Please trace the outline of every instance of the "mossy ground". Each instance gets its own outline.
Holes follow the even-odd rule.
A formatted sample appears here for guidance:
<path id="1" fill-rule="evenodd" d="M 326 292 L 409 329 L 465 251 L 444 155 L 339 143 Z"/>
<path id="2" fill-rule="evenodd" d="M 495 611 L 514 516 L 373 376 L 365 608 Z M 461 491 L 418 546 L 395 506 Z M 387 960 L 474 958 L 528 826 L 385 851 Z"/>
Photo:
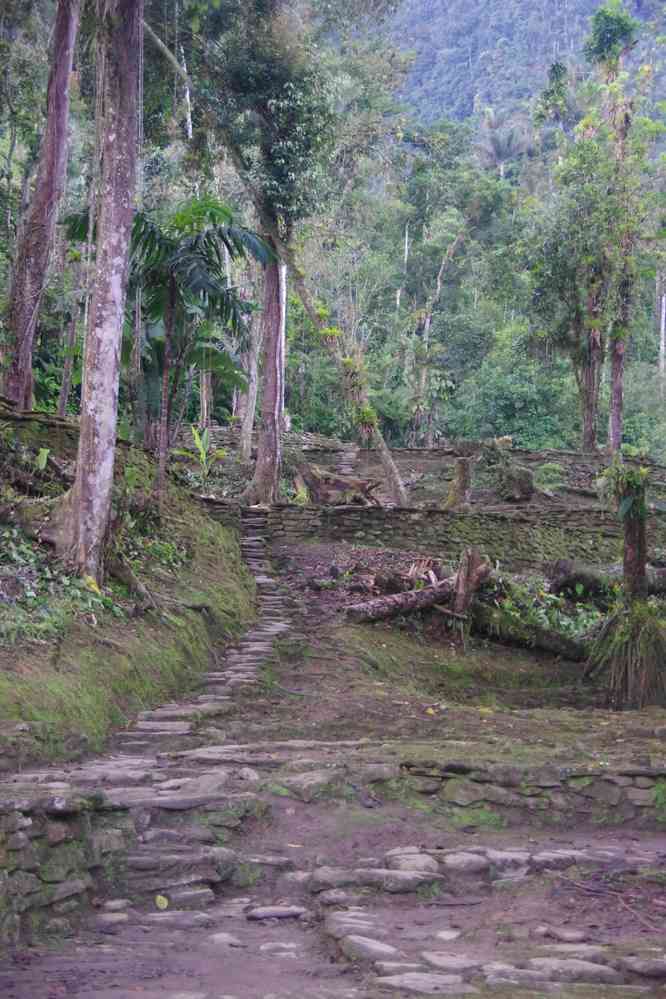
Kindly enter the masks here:
<path id="1" fill-rule="evenodd" d="M 417 762 L 446 759 L 485 761 L 535 767 L 543 764 L 591 766 L 596 770 L 626 762 L 638 755 L 662 758 L 664 742 L 653 735 L 656 728 L 666 725 L 666 711 L 657 708 L 639 712 L 614 712 L 595 707 L 577 684 L 581 667 L 547 655 L 471 640 L 465 650 L 450 640 L 447 644 L 426 634 L 414 635 L 386 625 L 320 625 L 307 643 L 279 645 L 279 655 L 268 671 L 263 685 L 242 694 L 244 739 L 367 739 L 369 758 L 376 758 L 380 743 L 382 759 Z"/>

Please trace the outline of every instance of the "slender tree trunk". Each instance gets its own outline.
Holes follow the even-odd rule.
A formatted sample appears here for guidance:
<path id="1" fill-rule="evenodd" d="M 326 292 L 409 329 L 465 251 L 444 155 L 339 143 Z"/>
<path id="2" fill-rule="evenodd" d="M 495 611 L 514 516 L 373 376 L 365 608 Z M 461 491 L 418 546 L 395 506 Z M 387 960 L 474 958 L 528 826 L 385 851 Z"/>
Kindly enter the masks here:
<path id="1" fill-rule="evenodd" d="M 128 382 L 130 404 L 133 422 L 134 439 L 138 442 L 143 442 L 145 438 L 145 428 L 147 412 L 147 404 L 145 383 L 142 365 L 142 357 L 144 341 L 144 335 L 142 313 L 142 290 L 138 286 L 134 308 L 134 336 Z"/>
<path id="2" fill-rule="evenodd" d="M 619 292 L 617 323 L 611 346 L 611 392 L 610 407 L 609 448 L 612 454 L 618 452 L 621 448 L 623 432 L 624 400 L 624 378 L 626 345 L 630 327 L 634 281 L 630 264 L 633 247 L 631 239 L 627 236 L 624 240 L 622 248 L 623 264 Z"/>
<path id="3" fill-rule="evenodd" d="M 430 358 L 429 354 L 430 342 L 430 334 L 435 309 L 441 297 L 444 277 L 447 270 L 459 249 L 464 243 L 467 232 L 466 223 L 444 253 L 436 278 L 434 290 L 426 302 L 421 341 L 422 351 L 415 351 L 419 365 L 418 387 L 415 412 L 412 424 L 411 438 L 415 447 L 423 440 L 427 416 L 427 394 L 430 371 Z"/>
<path id="4" fill-rule="evenodd" d="M 202 430 L 210 427 L 211 422 L 213 398 L 212 397 L 212 372 L 203 370 L 200 373 L 200 418 L 199 422 Z"/>
<path id="5" fill-rule="evenodd" d="M 184 420 L 189 404 L 192 392 L 194 379 L 195 370 L 194 366 L 190 366 L 187 371 L 180 405 L 176 419 L 172 421 L 172 425 L 170 437 L 171 446 L 180 436 Z"/>
<path id="6" fill-rule="evenodd" d="M 65 542 L 75 567 L 81 573 L 99 581 L 103 578 L 105 552 L 110 520 L 115 455 L 121 346 L 136 179 L 136 146 L 139 51 L 139 27 L 143 11 L 143 0 L 98 0 L 98 56 L 105 64 L 102 104 L 103 147 L 94 288 L 89 313 L 86 341 L 76 479 L 69 502 Z"/>
<path id="7" fill-rule="evenodd" d="M 164 502 L 169 446 L 169 430 L 171 403 L 170 379 L 171 371 L 171 352 L 173 341 L 176 300 L 176 285 L 173 276 L 169 282 L 167 306 L 165 311 L 164 328 L 164 346 L 161 397 L 159 438 L 158 451 L 158 469 L 156 483 L 156 495 L 160 504 Z"/>
<path id="8" fill-rule="evenodd" d="M 59 203 L 65 186 L 68 150 L 69 86 L 80 15 L 80 0 L 59 0 L 53 38 L 53 52 L 47 94 L 47 110 L 46 127 L 40 152 L 37 180 L 28 215 L 21 228 L 8 304 L 8 325 L 11 341 L 4 381 L 4 393 L 22 409 L 30 409 L 32 392 L 32 353 L 39 309 L 41 303 L 54 236 Z"/>
<path id="9" fill-rule="evenodd" d="M 613 339 L 611 350 L 611 383 L 610 406 L 609 435 L 609 449 L 611 453 L 617 453 L 621 448 L 623 432 L 624 389 L 625 341 L 621 335 Z"/>
<path id="10" fill-rule="evenodd" d="M 59 395 L 57 412 L 60 417 L 65 418 L 71 386 L 77 335 L 77 318 L 78 304 L 74 303 L 72 307 L 72 312 L 66 335 L 64 339 L 64 359 L 63 372 Z"/>
<path id="11" fill-rule="evenodd" d="M 286 368 L 286 336 L 287 314 L 287 287 L 288 273 L 287 264 L 281 260 L 279 265 L 280 267 L 280 284 L 281 306 L 280 320 L 281 324 L 280 335 L 281 342 L 280 349 L 282 360 L 282 368 L 283 376 L 281 382 L 281 399 L 280 403 L 281 421 L 280 426 L 282 431 L 286 431 L 290 430 L 290 419 L 285 406 L 285 396 L 286 380 L 285 376 Z"/>
<path id="12" fill-rule="evenodd" d="M 262 344 L 262 327 L 254 322 L 249 332 L 250 338 L 246 374 L 248 382 L 248 390 L 244 396 L 239 449 L 240 460 L 244 463 L 249 463 L 252 455 L 252 436 L 254 427 L 257 404 L 259 381 L 259 361 Z"/>
<path id="13" fill-rule="evenodd" d="M 666 397 L 666 274 L 661 273 L 658 278 L 658 289 L 657 304 L 659 319 L 659 363 L 660 385 L 660 392 L 662 400 Z"/>
<path id="14" fill-rule="evenodd" d="M 263 343 L 263 367 L 262 416 L 254 477 L 244 494 L 244 499 L 248 504 L 273 503 L 277 499 L 279 474 L 281 462 L 281 434 L 284 366 L 283 343 L 283 328 L 286 299 L 283 272 L 278 259 L 265 266 L 264 277 Z"/>

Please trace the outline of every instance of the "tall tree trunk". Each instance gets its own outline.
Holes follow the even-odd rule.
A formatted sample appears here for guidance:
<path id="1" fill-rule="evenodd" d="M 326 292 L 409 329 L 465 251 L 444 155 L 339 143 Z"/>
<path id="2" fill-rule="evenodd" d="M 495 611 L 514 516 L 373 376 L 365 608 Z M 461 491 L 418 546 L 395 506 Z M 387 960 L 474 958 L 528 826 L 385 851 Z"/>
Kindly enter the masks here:
<path id="1" fill-rule="evenodd" d="M 167 305 L 165 312 L 164 325 L 164 344 L 159 433 L 158 456 L 158 469 L 155 489 L 159 503 L 163 502 L 165 494 L 167 468 L 169 449 L 169 431 L 171 404 L 171 388 L 170 384 L 171 366 L 171 352 L 173 341 L 176 301 L 176 286 L 175 281 L 172 276 L 169 281 Z"/>
<path id="2" fill-rule="evenodd" d="M 59 395 L 57 412 L 60 417 L 65 418 L 71 386 L 77 335 L 77 318 L 78 304 L 73 302 L 71 316 L 64 342 L 64 361 L 62 378 Z"/>
<path id="3" fill-rule="evenodd" d="M 246 373 L 248 384 L 247 392 L 241 397 L 242 415 L 239 450 L 240 459 L 244 463 L 250 463 L 252 452 L 252 436 L 257 405 L 259 378 L 259 360 L 262 343 L 262 329 L 260 325 L 253 322 L 249 332 L 249 344 Z"/>
<path id="4" fill-rule="evenodd" d="M 600 389 L 604 355 L 604 348 L 600 331 L 596 329 L 591 329 L 587 338 L 586 355 L 576 372 L 581 405 L 582 425 L 582 450 L 587 451 L 593 451 L 597 449 L 597 430 Z"/>
<path id="5" fill-rule="evenodd" d="M 32 355 L 39 308 L 41 303 L 54 238 L 58 207 L 65 187 L 68 150 L 69 86 L 80 16 L 80 0 L 59 0 L 53 36 L 53 52 L 47 94 L 47 113 L 45 133 L 41 145 L 37 178 L 27 217 L 21 227 L 8 306 L 8 325 L 11 341 L 4 381 L 4 393 L 22 409 L 30 409 L 32 392 Z"/>
<path id="6" fill-rule="evenodd" d="M 136 146 L 139 51 L 139 27 L 143 12 L 143 0 L 98 0 L 98 58 L 105 63 L 101 107 L 103 134 L 101 185 L 98 217 L 94 288 L 89 313 L 86 339 L 76 479 L 70 499 L 64 542 L 77 571 L 99 581 L 103 578 L 105 552 L 110 520 L 115 454 L 121 346 L 136 179 Z"/>
<path id="7" fill-rule="evenodd" d="M 264 276 L 263 342 L 263 356 L 262 417 L 254 476 L 243 497 L 248 504 L 273 503 L 277 499 L 279 473 L 281 462 L 281 435 L 284 365 L 283 343 L 286 306 L 286 291 L 283 279 L 284 272 L 278 259 L 265 265 Z"/>

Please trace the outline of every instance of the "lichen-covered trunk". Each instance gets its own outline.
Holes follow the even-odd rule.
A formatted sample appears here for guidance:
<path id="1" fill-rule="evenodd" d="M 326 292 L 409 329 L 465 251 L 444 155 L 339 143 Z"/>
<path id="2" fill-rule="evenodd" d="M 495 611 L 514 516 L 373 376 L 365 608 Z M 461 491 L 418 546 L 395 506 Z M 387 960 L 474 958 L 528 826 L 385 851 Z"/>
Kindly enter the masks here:
<path id="1" fill-rule="evenodd" d="M 1 360 L 4 368 L 4 393 L 21 409 L 30 409 L 32 399 L 32 356 L 39 309 L 43 293 L 54 237 L 58 208 L 65 187 L 68 150 L 69 87 L 80 17 L 80 0 L 59 0 L 53 34 L 53 51 L 47 93 L 46 125 L 40 151 L 37 178 L 27 214 L 21 226 L 11 284 L 7 315 L 9 335 L 9 349 Z"/>
<path id="2" fill-rule="evenodd" d="M 277 259 L 266 265 L 264 276 L 263 339 L 263 356 L 262 415 L 254 476 L 244 495 L 244 499 L 248 504 L 273 503 L 277 499 L 279 474 L 281 462 L 281 430 L 283 407 L 284 350 L 284 328 L 286 320 L 286 289 L 284 281 L 284 271 Z"/>
<path id="3" fill-rule="evenodd" d="M 241 461 L 248 464 L 251 460 L 252 448 L 252 436 L 257 406 L 259 379 L 259 360 L 262 343 L 262 330 L 258 324 L 253 323 L 249 333 L 249 346 L 247 357 L 246 375 L 248 383 L 247 392 L 242 395 L 240 401 L 240 409 L 242 414 L 239 451 Z"/>
<path id="4" fill-rule="evenodd" d="M 139 28 L 143 15 L 144 0 L 98 0 L 98 56 L 105 64 L 100 107 L 103 141 L 94 282 L 86 338 L 76 479 L 70 501 L 65 543 L 76 570 L 99 581 L 103 577 L 105 551 L 110 521 L 116 438 L 121 345 L 136 178 L 137 99 L 139 56 Z"/>

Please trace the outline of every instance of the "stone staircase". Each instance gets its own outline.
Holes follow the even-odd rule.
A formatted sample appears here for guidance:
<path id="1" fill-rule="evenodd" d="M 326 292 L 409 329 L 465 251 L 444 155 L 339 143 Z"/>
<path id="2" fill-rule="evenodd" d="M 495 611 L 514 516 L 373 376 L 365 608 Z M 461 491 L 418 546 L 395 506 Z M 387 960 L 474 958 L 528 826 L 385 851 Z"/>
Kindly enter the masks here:
<path id="1" fill-rule="evenodd" d="M 320 830 L 322 801 L 352 791 L 369 811 L 375 806 L 372 785 L 397 778 L 400 768 L 367 740 L 227 742 L 228 723 L 242 724 L 242 698 L 272 662 L 280 637 L 299 638 L 296 609 L 271 572 L 266 539 L 266 513 L 257 507 L 242 513 L 242 552 L 258 586 L 258 622 L 203 680 L 203 691 L 191 701 L 144 712 L 133 727 L 117 737 L 104 758 L 16 775 L 21 795 L 65 802 L 76 795 L 101 795 L 95 869 L 96 912 L 85 923 L 71 962 L 97 979 L 68 985 L 67 994 L 85 999 L 126 999 L 135 995 L 135 982 L 159 955 L 154 974 L 164 982 L 156 992 L 140 987 L 143 999 L 374 999 L 378 996 L 538 996 L 555 993 L 561 999 L 666 994 L 666 950 L 663 937 L 643 926 L 629 947 L 616 948 L 607 931 L 562 918 L 562 908 L 543 911 L 539 924 L 515 922 L 505 939 L 489 939 L 488 924 L 496 925 L 515 892 L 535 892 L 550 879 L 599 876 L 618 870 L 665 872 L 666 844 L 606 841 L 600 832 L 592 844 L 571 848 L 563 836 L 516 832 L 505 847 L 485 845 L 464 838 L 435 849 L 405 844 L 397 832 L 391 849 L 371 852 L 350 841 L 343 853 Z M 52 965 L 45 966 L 0 973 L 0 992 L 9 999 L 47 996 L 35 983 Z M 302 817 L 302 838 L 293 843 L 285 830 L 293 812 Z M 67 933 L 68 909 L 53 914 Z M 93 887 L 83 880 L 80 892 L 90 895 Z M 0 785 L 6 796 L 13 782 Z"/>

